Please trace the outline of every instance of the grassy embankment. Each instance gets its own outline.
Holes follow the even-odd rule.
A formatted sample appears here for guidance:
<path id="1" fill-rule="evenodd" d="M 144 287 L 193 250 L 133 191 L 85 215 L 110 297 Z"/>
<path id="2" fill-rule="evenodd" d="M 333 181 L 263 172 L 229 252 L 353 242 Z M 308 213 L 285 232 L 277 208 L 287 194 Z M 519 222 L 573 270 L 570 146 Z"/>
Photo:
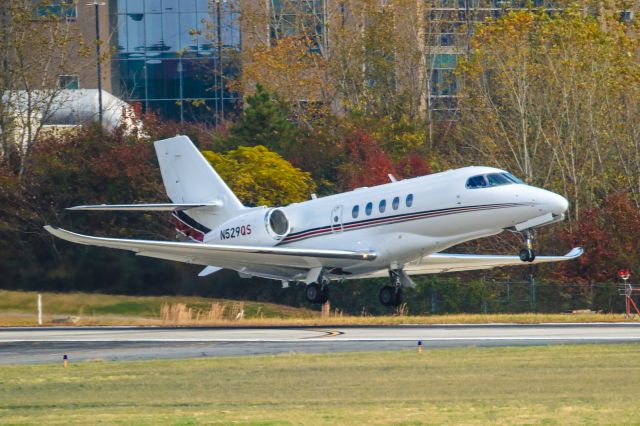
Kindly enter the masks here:
<path id="1" fill-rule="evenodd" d="M 357 316 L 335 315 L 321 316 L 320 312 L 270 303 L 248 302 L 177 296 L 147 297 L 76 293 L 43 293 L 43 325 L 182 325 L 288 325 L 311 326 L 334 325 L 372 325 L 413 323 L 417 324 L 486 323 L 521 323 L 530 324 L 546 322 L 616 322 L 625 321 L 623 314 L 603 314 L 589 313 L 567 314 L 461 314 L 418 316 L 391 315 L 387 316 Z M 0 326 L 33 326 L 37 324 L 37 292 L 0 291 Z M 241 310 L 243 319 L 237 319 Z"/>
<path id="2" fill-rule="evenodd" d="M 510 348 L 471 348 L 430 351 L 420 354 L 413 351 L 311 355 L 291 354 L 274 356 L 138 362 L 94 362 L 72 363 L 66 370 L 60 365 L 3 366 L 0 370 L 0 424 L 175 424 L 425 424 L 638 424 L 640 365 L 640 345 L 589 345 Z"/>

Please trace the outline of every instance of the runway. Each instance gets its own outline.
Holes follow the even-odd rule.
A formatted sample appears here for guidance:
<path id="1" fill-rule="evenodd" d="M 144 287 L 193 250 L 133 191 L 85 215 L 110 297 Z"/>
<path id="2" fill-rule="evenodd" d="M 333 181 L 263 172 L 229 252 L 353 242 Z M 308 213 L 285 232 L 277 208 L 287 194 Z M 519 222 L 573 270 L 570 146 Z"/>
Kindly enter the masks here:
<path id="1" fill-rule="evenodd" d="M 234 327 L 181 328 L 175 327 L 108 327 L 0 328 L 0 364 L 19 364 L 59 362 L 65 353 L 72 360 L 123 360 L 252 355 L 297 352 L 332 352 L 382 350 L 395 350 L 415 348 L 420 340 L 426 349 L 465 346 L 499 346 L 583 343 L 607 343 L 640 342 L 640 323 L 593 324 L 557 324 L 523 325 L 492 324 L 486 325 L 423 325 L 331 327 L 256 327 L 252 328 Z"/>

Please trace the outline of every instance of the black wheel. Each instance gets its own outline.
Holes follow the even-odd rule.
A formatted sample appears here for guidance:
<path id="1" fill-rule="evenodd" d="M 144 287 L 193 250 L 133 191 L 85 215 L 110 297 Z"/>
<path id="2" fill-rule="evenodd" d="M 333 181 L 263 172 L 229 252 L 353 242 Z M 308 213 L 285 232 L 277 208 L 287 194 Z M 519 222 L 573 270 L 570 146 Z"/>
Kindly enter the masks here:
<path id="1" fill-rule="evenodd" d="M 393 305 L 391 305 L 396 307 L 401 305 L 402 303 L 402 288 L 400 287 L 398 287 L 394 289 L 395 291 L 394 299 L 393 301 Z"/>
<path id="2" fill-rule="evenodd" d="M 315 283 L 312 283 L 307 285 L 306 290 L 306 296 L 309 302 L 312 303 L 320 303 L 319 301 L 321 294 L 321 288 L 319 284 Z"/>
<path id="3" fill-rule="evenodd" d="M 536 259 L 535 258 L 535 253 L 533 250 L 529 249 L 522 249 L 519 253 L 519 255 L 520 259 L 524 262 L 531 262 Z"/>
<path id="4" fill-rule="evenodd" d="M 327 285 L 322 285 L 320 289 L 320 291 L 318 299 L 316 303 L 323 304 L 329 299 L 329 286 Z"/>
<path id="5" fill-rule="evenodd" d="M 380 302 L 385 306 L 393 306 L 396 300 L 396 289 L 390 285 L 386 285 L 380 289 L 380 294 L 378 295 Z"/>

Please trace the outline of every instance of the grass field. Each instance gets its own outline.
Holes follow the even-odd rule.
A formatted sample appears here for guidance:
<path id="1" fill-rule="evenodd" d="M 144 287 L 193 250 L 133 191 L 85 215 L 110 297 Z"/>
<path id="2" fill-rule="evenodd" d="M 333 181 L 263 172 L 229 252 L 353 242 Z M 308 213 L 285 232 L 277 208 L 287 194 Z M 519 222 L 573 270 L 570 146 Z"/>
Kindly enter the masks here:
<path id="1" fill-rule="evenodd" d="M 201 325 L 280 325 L 314 326 L 333 325 L 375 325 L 413 323 L 418 324 L 440 324 L 463 323 L 475 324 L 490 323 L 514 323 L 531 324 L 547 322 L 617 322 L 626 321 L 623 314 L 580 313 L 576 314 L 539 314 L 535 313 L 513 314 L 461 314 L 418 316 L 395 315 L 391 316 L 363 316 L 331 315 L 322 317 L 318 311 L 268 303 L 248 302 L 177 296 L 148 297 L 77 293 L 43 293 L 44 325 L 178 325 L 182 326 Z M 37 326 L 37 292 L 0 291 L 0 326 Z M 162 307 L 181 308 L 176 315 L 163 316 Z M 241 321 L 235 320 L 240 310 L 244 313 Z"/>
<path id="2" fill-rule="evenodd" d="M 257 424 L 265 425 L 286 424 L 533 424 L 556 425 L 587 424 L 640 424 L 640 345 L 579 345 L 514 348 L 473 348 L 427 351 L 421 354 L 413 351 L 308 355 L 292 354 L 275 356 L 139 362 L 72 362 L 66 370 L 61 365 L 3 366 L 0 370 L 0 424 L 119 424 L 134 425 Z"/>

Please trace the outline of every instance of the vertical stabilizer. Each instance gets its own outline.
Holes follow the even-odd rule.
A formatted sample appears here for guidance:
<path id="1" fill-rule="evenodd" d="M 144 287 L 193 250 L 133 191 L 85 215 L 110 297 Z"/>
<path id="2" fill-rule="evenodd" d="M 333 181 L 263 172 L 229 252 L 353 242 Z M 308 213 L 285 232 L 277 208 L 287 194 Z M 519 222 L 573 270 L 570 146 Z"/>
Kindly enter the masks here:
<path id="1" fill-rule="evenodd" d="M 235 215 L 244 208 L 242 204 L 235 195 L 187 136 L 179 135 L 171 138 L 157 141 L 154 144 L 166 192 L 171 201 L 176 204 L 207 203 L 220 202 L 221 207 L 189 209 L 188 215 L 209 228 L 213 228 L 217 223 Z"/>

